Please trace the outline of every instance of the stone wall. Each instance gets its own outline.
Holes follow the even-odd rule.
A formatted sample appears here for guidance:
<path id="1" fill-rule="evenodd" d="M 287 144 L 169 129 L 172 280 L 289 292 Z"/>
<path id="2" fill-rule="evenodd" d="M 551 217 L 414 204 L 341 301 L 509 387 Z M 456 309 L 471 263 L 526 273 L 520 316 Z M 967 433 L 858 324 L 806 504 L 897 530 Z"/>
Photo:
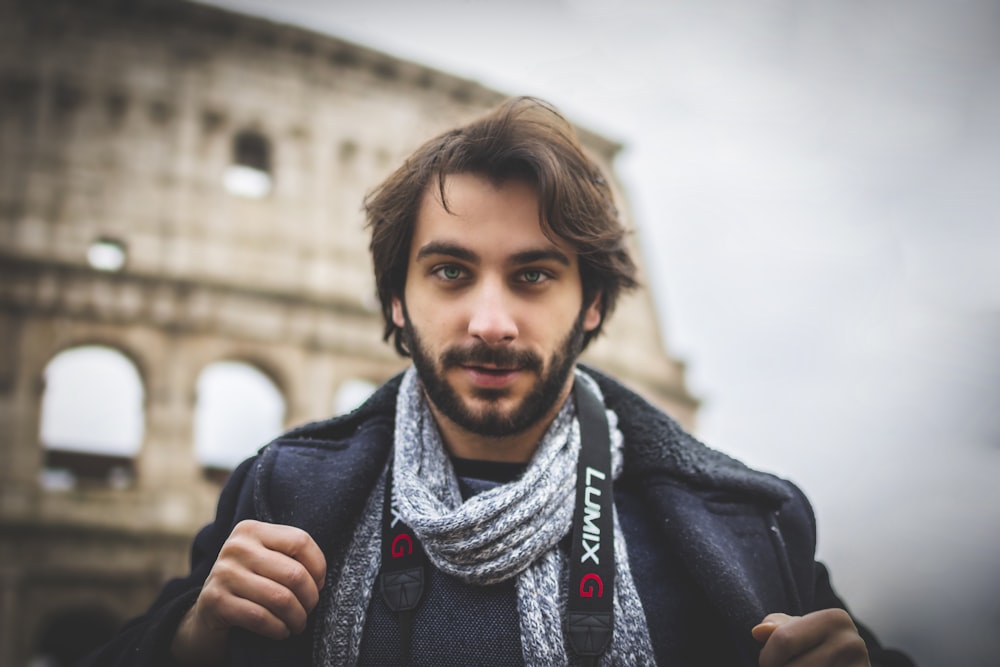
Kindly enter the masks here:
<path id="1" fill-rule="evenodd" d="M 50 641 L 65 626 L 105 617 L 111 626 L 144 610 L 166 578 L 184 572 L 190 537 L 212 514 L 219 484 L 206 476 L 191 447 L 197 375 L 209 363 L 230 358 L 250 363 L 271 378 L 286 400 L 285 426 L 329 416 L 339 386 L 353 378 L 378 383 L 406 365 L 383 341 L 360 205 L 364 194 L 425 138 L 494 107 L 505 95 L 459 78 L 327 36 L 181 1 L 0 0 L 0 665 L 23 665 L 45 652 L 60 665 Z M 39 432 L 46 365 L 61 351 L 96 344 L 116 349 L 134 364 L 143 383 L 145 427 L 132 478 L 124 485 L 81 484 L 55 490 L 38 483 L 48 460 Z M 683 368 L 664 351 L 649 293 L 626 297 L 603 337 L 586 353 L 589 361 L 619 376 L 691 427 L 696 404 L 684 387 Z M 240 197 L 222 185 L 228 169 L 249 163 L 270 180 L 266 193 Z M 585 144 L 610 172 L 618 145 L 581 128 Z M 96 242 L 118 250 L 122 266 L 99 269 L 87 260 Z"/>

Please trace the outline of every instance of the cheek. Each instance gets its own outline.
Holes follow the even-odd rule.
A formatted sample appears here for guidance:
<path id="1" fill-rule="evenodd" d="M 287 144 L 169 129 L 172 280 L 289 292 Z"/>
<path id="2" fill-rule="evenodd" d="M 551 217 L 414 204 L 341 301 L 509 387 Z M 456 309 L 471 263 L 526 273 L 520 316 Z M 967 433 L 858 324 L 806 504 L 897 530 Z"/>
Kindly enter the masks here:
<path id="1" fill-rule="evenodd" d="M 417 301 L 413 303 L 407 300 L 407 312 L 409 316 L 409 321 L 422 346 L 426 351 L 436 354 L 447 347 L 462 342 L 463 329 L 456 314 L 457 309 L 437 308 L 428 308 Z"/>
<path id="2" fill-rule="evenodd" d="M 459 299 L 421 298 L 423 296 L 416 292 L 412 301 L 406 300 L 411 323 L 423 334 L 436 337 L 460 335 L 467 331 L 470 319 L 468 303 Z"/>

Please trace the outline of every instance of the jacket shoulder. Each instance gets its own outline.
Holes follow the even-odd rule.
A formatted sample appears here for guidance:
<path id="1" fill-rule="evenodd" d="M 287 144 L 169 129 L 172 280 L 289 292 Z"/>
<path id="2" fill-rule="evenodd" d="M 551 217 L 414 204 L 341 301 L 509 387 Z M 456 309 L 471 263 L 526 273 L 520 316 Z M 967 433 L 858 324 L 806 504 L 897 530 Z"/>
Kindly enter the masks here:
<path id="1" fill-rule="evenodd" d="M 383 470 L 392 447 L 396 391 L 398 387 L 398 377 L 379 388 L 359 409 L 347 415 L 299 427 L 272 441 L 258 455 L 253 482 L 253 502 L 256 514 L 261 520 L 295 526 L 308 531 L 324 550 L 343 536 L 360 514 L 371 490 Z"/>

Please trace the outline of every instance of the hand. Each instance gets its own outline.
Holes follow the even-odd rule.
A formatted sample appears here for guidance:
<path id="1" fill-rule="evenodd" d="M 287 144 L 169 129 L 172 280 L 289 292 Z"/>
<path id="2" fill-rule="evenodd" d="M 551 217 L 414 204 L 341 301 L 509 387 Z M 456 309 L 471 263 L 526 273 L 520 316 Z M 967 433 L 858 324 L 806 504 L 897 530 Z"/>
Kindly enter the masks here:
<path id="1" fill-rule="evenodd" d="M 846 611 L 834 608 L 821 610 L 799 617 L 777 613 L 766 616 L 752 631 L 754 639 L 764 644 L 759 657 L 759 667 L 870 667 L 867 648 L 854 623 Z"/>
<path id="2" fill-rule="evenodd" d="M 308 614 L 317 604 L 326 573 L 326 562 L 323 553 L 309 534 L 295 527 L 246 520 L 237 524 L 223 546 L 194 605 L 181 620 L 171 648 L 175 658 L 182 663 L 211 664 L 222 660 L 230 627 L 240 627 L 272 639 L 282 639 L 305 630 Z"/>

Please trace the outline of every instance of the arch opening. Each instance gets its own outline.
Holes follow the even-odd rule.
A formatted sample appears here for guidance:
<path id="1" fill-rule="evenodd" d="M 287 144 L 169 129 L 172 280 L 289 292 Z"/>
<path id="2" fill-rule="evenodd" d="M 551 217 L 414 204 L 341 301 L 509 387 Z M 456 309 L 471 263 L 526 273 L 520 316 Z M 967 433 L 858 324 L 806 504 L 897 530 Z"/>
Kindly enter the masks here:
<path id="1" fill-rule="evenodd" d="M 219 361 L 206 366 L 199 375 L 194 420 L 194 436 L 196 457 L 208 479 L 221 481 L 243 460 L 252 455 L 262 446 L 282 432 L 285 412 L 285 399 L 275 383 L 263 372 L 251 364 L 237 361 Z"/>
<path id="2" fill-rule="evenodd" d="M 100 345 L 84 345 L 62 351 L 50 360 L 44 371 L 44 390 L 41 403 L 40 443 L 45 453 L 40 482 L 50 491 L 72 488 L 80 484 L 103 484 L 118 488 L 130 486 L 134 482 L 135 470 L 134 459 L 142 445 L 145 427 L 143 382 L 133 362 L 117 349 Z"/>
<path id="3" fill-rule="evenodd" d="M 270 144 L 264 136 L 256 132 L 245 131 L 240 133 L 234 138 L 232 163 L 227 167 L 223 177 L 223 183 L 226 190 L 234 195 L 253 199 L 265 198 L 272 190 L 273 181 Z"/>

